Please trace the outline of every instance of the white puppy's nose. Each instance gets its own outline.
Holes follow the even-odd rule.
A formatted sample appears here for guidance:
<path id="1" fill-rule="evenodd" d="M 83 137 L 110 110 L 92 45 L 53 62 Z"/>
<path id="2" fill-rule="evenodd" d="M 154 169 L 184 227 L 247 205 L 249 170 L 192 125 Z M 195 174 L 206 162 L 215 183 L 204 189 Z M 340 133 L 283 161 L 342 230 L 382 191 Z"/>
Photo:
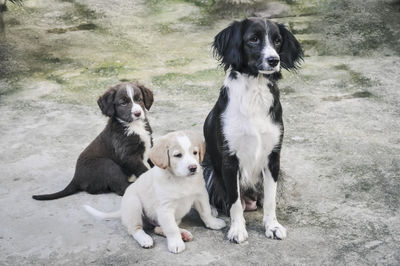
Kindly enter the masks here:
<path id="1" fill-rule="evenodd" d="M 141 111 L 137 110 L 133 112 L 133 115 L 136 117 L 140 117 L 141 115 Z"/>
<path id="2" fill-rule="evenodd" d="M 197 168 L 197 165 L 193 164 L 191 165 L 189 165 L 188 168 L 191 173 L 192 173 L 196 172 Z"/>

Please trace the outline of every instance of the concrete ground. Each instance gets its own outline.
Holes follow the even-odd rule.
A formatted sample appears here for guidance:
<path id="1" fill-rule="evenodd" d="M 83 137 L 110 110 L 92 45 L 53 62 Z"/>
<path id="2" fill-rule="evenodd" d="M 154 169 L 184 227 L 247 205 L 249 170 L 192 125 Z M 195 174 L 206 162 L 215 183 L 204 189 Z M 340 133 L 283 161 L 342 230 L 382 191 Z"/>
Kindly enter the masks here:
<path id="1" fill-rule="evenodd" d="M 215 232 L 205 228 L 194 211 L 184 219 L 182 227 L 192 232 L 195 238 L 181 255 L 168 253 L 165 238 L 153 235 L 156 245 L 151 249 L 141 249 L 118 220 L 106 221 L 97 220 L 86 213 L 81 206 L 87 204 L 106 211 L 119 208 L 120 197 L 112 194 L 92 195 L 81 193 L 58 200 L 43 202 L 33 200 L 30 195 L 59 191 L 71 180 L 78 155 L 103 128 L 106 121 L 96 105 L 97 97 L 109 86 L 124 80 L 139 79 L 155 91 L 155 103 L 148 115 L 156 137 L 173 130 L 192 128 L 200 132 L 204 119 L 215 101 L 225 75 L 210 54 L 209 45 L 214 35 L 231 21 L 236 10 L 217 20 L 208 6 L 202 6 L 200 1 L 54 1 L 26 0 L 23 6 L 8 5 L 10 10 L 1 15 L 0 74 L 0 265 L 130 265 L 134 264 L 153 265 L 295 265 L 400 265 L 400 247 L 400 60 L 399 53 L 387 48 L 359 55 L 322 53 L 316 40 L 324 40 L 310 25 L 317 18 L 306 3 L 292 6 L 283 1 L 273 5 L 274 10 L 280 10 L 277 20 L 290 25 L 304 46 L 307 55 L 301 69 L 296 73 L 283 72 L 284 78 L 280 83 L 281 99 L 284 111 L 285 135 L 282 153 L 282 166 L 284 181 L 281 187 L 278 205 L 278 218 L 288 231 L 288 239 L 281 241 L 265 239 L 261 211 L 245 213 L 249 235 L 248 241 L 240 245 L 231 243 L 226 238 L 227 228 Z M 267 14 L 270 7 L 264 5 Z"/>

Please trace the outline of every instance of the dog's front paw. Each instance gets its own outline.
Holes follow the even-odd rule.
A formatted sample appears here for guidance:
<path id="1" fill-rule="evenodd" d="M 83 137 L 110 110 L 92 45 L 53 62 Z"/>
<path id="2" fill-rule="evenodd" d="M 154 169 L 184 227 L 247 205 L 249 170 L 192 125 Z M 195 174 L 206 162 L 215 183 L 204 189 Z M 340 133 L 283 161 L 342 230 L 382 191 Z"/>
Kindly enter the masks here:
<path id="1" fill-rule="evenodd" d="M 223 228 L 226 227 L 226 224 L 224 220 L 217 218 L 212 217 L 212 219 L 209 219 L 208 223 L 206 224 L 206 228 L 207 227 L 214 230 L 218 230 Z"/>
<path id="2" fill-rule="evenodd" d="M 137 241 L 142 248 L 146 248 L 147 249 L 153 247 L 153 239 L 147 234 L 142 230 L 140 230 L 133 235 L 133 236 Z"/>
<path id="3" fill-rule="evenodd" d="M 227 236 L 229 240 L 238 244 L 243 242 L 248 238 L 248 234 L 244 224 L 238 223 L 233 223 L 231 226 Z"/>
<path id="4" fill-rule="evenodd" d="M 282 240 L 286 238 L 287 233 L 285 227 L 284 227 L 275 220 L 275 221 L 270 222 L 265 224 L 265 233 L 266 237 L 271 239 Z"/>
<path id="5" fill-rule="evenodd" d="M 174 239 L 168 240 L 168 247 L 169 251 L 176 254 L 181 252 L 185 250 L 185 245 L 182 239 L 180 238 L 176 238 L 178 239 Z"/>

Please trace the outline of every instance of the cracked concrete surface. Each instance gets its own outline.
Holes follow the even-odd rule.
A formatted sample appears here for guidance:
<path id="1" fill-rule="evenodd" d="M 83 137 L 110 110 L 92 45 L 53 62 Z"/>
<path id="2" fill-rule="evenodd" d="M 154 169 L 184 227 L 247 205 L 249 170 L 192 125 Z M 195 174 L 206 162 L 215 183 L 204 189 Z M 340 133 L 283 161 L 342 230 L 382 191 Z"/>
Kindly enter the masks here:
<path id="1" fill-rule="evenodd" d="M 29 0 L 21 7 L 9 5 L 9 12 L 4 13 L 5 41 L 1 44 L 0 111 L 0 265 L 80 265 L 84 264 L 105 265 L 171 265 L 294 265 L 302 264 L 319 265 L 400 265 L 400 133 L 400 57 L 395 53 L 384 50 L 361 56 L 339 55 L 317 55 L 318 46 L 310 48 L 302 68 L 296 73 L 283 72 L 284 78 L 279 84 L 284 113 L 285 135 L 282 153 L 282 166 L 284 182 L 278 204 L 278 219 L 288 230 L 288 238 L 283 241 L 269 240 L 264 237 L 261 211 L 245 213 L 250 240 L 240 245 L 227 242 L 226 235 L 228 229 L 213 231 L 205 228 L 194 211 L 184 219 L 182 227 L 192 232 L 194 239 L 182 254 L 175 255 L 168 252 L 165 239 L 153 234 L 155 247 L 147 250 L 139 247 L 118 220 L 106 221 L 97 220 L 85 212 L 80 205 L 87 204 L 106 211 L 119 208 L 120 197 L 112 194 L 92 195 L 81 193 L 58 200 L 42 202 L 32 200 L 30 195 L 57 191 L 65 186 L 72 177 L 77 156 L 102 129 L 106 121 L 96 105 L 96 99 L 107 87 L 125 79 L 139 79 L 155 91 L 155 103 L 148 115 L 156 137 L 173 130 L 192 128 L 200 132 L 204 119 L 216 99 L 224 74 L 210 54 L 209 44 L 215 34 L 233 19 L 228 17 L 207 25 L 202 24 L 204 10 L 190 1 L 55 1 L 51 3 Z M 90 23 L 97 26 L 88 30 L 56 31 Z M 299 17 L 278 18 L 284 22 L 299 21 Z"/>

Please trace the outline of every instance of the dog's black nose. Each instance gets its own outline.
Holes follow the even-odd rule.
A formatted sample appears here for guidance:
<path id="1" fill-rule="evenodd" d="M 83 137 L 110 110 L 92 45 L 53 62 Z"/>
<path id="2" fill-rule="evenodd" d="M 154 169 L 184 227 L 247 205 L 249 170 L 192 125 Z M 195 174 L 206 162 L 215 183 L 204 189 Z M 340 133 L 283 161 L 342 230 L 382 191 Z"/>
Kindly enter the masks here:
<path id="1" fill-rule="evenodd" d="M 133 113 L 135 117 L 140 117 L 141 116 L 141 112 L 140 111 L 136 111 Z"/>
<path id="2" fill-rule="evenodd" d="M 188 167 L 190 172 L 192 173 L 196 172 L 197 168 L 197 166 L 195 165 L 189 165 L 189 167 Z"/>
<path id="3" fill-rule="evenodd" d="M 275 57 L 268 57 L 267 60 L 268 64 L 272 67 L 275 67 L 279 62 L 279 58 Z"/>

